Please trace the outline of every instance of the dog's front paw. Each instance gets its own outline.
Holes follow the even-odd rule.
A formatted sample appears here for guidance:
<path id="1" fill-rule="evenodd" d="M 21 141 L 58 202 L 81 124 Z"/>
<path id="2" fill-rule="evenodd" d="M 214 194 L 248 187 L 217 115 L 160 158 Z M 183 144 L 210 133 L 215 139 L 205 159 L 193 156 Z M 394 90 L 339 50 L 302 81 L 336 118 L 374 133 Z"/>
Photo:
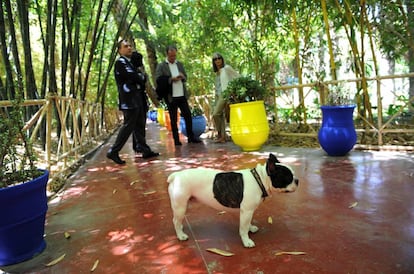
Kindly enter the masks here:
<path id="1" fill-rule="evenodd" d="M 249 238 L 245 239 L 242 239 L 242 240 L 244 247 L 249 248 L 255 247 L 255 245 L 254 241 Z"/>
<path id="2" fill-rule="evenodd" d="M 251 233 L 255 233 L 260 229 L 258 227 L 254 225 L 250 225 L 249 230 Z"/>
<path id="3" fill-rule="evenodd" d="M 183 232 L 179 233 L 177 233 L 177 238 L 181 241 L 185 241 L 189 239 L 188 235 Z"/>

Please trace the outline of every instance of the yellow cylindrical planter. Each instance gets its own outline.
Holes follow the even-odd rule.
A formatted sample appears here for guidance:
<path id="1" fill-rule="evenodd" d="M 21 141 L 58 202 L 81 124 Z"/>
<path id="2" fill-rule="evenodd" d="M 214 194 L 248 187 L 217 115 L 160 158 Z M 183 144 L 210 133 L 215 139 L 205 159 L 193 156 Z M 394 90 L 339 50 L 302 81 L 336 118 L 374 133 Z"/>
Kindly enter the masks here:
<path id="1" fill-rule="evenodd" d="M 160 125 L 163 126 L 165 125 L 164 110 L 164 109 L 160 107 L 161 108 L 157 108 L 157 120 Z"/>
<path id="2" fill-rule="evenodd" d="M 260 149 L 263 144 L 267 141 L 269 133 L 269 126 L 264 105 L 264 101 L 251 101 L 253 102 L 239 103 L 230 105 L 230 127 L 231 137 L 234 143 L 242 148 L 243 151 L 255 151 Z"/>

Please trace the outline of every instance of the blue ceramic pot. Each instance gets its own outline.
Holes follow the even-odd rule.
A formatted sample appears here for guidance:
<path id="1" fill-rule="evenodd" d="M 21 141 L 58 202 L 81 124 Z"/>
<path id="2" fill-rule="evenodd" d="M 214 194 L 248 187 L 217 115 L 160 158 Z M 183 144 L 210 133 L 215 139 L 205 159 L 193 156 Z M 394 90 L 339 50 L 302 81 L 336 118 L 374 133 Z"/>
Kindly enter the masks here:
<path id="1" fill-rule="evenodd" d="M 157 110 L 150 110 L 148 113 L 148 117 L 152 122 L 156 122 L 157 120 Z"/>
<path id="2" fill-rule="evenodd" d="M 1 189 L 0 190 L 0 266 L 15 264 L 29 259 L 41 252 L 45 249 L 46 245 L 44 238 L 45 217 L 48 208 L 46 192 L 46 186 L 48 181 L 49 173 L 47 170 L 41 170 L 44 171 L 43 175 L 31 181 L 21 184 Z"/>
<path id="3" fill-rule="evenodd" d="M 205 132 L 206 128 L 206 118 L 202 115 L 198 116 L 196 116 L 192 117 L 192 122 L 193 132 L 195 137 L 198 137 Z M 180 130 L 182 134 L 188 137 L 186 127 L 185 121 L 183 117 L 181 117 L 180 120 Z"/>
<path id="4" fill-rule="evenodd" d="M 342 156 L 348 153 L 353 148 L 357 141 L 357 137 L 353 119 L 353 112 L 356 105 L 346 105 L 342 106 L 321 106 L 322 114 L 322 125 L 318 133 L 319 142 L 324 151 L 330 156 Z"/>

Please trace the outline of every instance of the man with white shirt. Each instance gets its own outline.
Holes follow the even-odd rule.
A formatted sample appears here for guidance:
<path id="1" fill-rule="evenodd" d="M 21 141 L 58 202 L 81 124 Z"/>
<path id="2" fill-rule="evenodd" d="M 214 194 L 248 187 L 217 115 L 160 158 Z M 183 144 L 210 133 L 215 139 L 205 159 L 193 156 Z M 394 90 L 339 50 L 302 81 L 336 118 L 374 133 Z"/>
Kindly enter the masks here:
<path id="1" fill-rule="evenodd" d="M 192 122 L 191 111 L 188 102 L 189 94 L 186 88 L 187 75 L 182 63 L 176 60 L 177 50 L 176 46 L 168 46 L 166 51 L 167 57 L 165 61 L 157 65 L 156 72 L 157 89 L 162 91 L 156 92 L 159 94 L 165 94 L 162 99 L 166 102 L 168 108 L 174 142 L 176 146 L 180 146 L 181 144 L 179 137 L 177 123 L 177 113 L 179 107 L 181 114 L 185 121 L 189 143 L 201 143 L 200 139 L 194 136 L 192 128 Z"/>

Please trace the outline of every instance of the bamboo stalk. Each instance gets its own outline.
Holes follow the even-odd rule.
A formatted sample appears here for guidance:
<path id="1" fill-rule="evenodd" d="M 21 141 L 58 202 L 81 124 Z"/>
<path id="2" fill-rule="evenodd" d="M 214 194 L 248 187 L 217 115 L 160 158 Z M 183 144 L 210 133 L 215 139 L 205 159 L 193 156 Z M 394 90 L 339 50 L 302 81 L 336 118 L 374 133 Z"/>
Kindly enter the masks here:
<path id="1" fill-rule="evenodd" d="M 328 15 L 326 3 L 326 0 L 321 0 L 321 4 L 323 13 L 323 17 L 324 21 L 326 34 L 327 36 L 328 47 L 330 59 L 330 63 L 331 77 L 334 81 L 335 80 L 337 79 L 336 74 L 336 65 L 335 65 L 333 49 L 330 33 L 330 31 Z"/>
<path id="2" fill-rule="evenodd" d="M 297 20 L 295 7 L 293 7 L 292 12 L 292 23 L 294 35 L 295 45 L 295 59 L 297 66 L 297 71 L 299 84 L 303 83 L 302 74 L 302 68 L 300 60 L 300 53 L 299 44 L 300 46 L 299 39 L 299 32 L 297 26 Z M 304 106 L 304 98 L 303 89 L 299 87 L 299 98 L 300 106 L 303 111 L 302 115 L 304 119 L 305 124 L 306 122 L 306 109 Z"/>

